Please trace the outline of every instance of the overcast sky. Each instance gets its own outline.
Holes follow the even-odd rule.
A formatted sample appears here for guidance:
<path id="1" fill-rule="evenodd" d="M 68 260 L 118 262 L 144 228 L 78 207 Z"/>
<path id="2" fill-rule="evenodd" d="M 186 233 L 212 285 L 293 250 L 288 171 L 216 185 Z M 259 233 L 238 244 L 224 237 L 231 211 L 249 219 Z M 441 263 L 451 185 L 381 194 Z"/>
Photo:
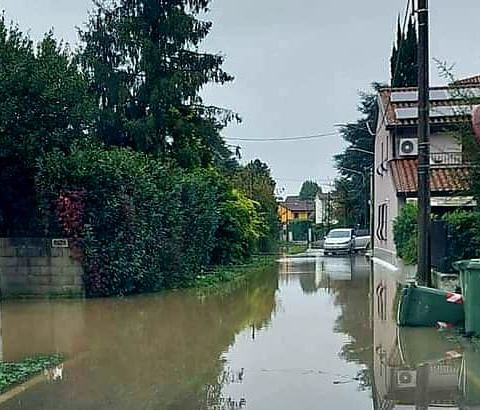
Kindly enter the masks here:
<path id="1" fill-rule="evenodd" d="M 309 135 L 334 131 L 334 125 L 357 119 L 358 90 L 367 90 L 372 81 L 389 81 L 389 59 L 396 26 L 397 15 L 404 12 L 405 0 L 351 0 L 334 2 L 323 0 L 213 0 L 210 18 L 214 23 L 213 30 L 205 45 L 209 50 L 224 53 L 227 58 L 225 68 L 237 77 L 233 84 L 223 87 L 208 88 L 205 92 L 205 102 L 234 109 L 243 117 L 243 123 L 229 127 L 224 134 L 230 138 L 271 138 Z M 259 158 L 269 164 L 280 187 L 288 193 L 296 193 L 303 180 L 312 179 L 324 184 L 336 176 L 331 157 L 343 147 L 340 137 L 333 136 L 311 141 L 254 143 L 241 142 L 245 160 Z M 455 73 L 459 78 L 480 73 L 480 28 L 477 21 L 480 11 L 480 0 L 438 0 L 431 3 L 431 23 L 432 27 L 431 50 L 432 57 L 456 64 Z M 0 8 L 6 11 L 7 18 L 16 22 L 36 39 L 53 27 L 57 36 L 75 45 L 77 38 L 75 27 L 83 23 L 91 6 L 90 0 L 0 0 Z M 441 84 L 436 68 L 432 66 L 432 84 Z"/>

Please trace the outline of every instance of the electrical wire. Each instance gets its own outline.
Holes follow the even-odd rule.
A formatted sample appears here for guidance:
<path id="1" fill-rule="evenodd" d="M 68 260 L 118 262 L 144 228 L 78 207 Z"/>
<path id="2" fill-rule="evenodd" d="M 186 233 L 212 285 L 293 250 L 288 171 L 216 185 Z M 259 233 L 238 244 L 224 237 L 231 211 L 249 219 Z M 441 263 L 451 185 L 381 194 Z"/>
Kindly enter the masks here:
<path id="1" fill-rule="evenodd" d="M 289 137 L 271 138 L 237 138 L 229 137 L 223 139 L 229 141 L 234 141 L 257 142 L 274 142 L 289 141 L 312 140 L 326 137 L 331 136 L 339 135 L 341 134 L 337 131 L 334 132 L 324 133 L 314 135 L 304 136 Z"/>
<path id="2" fill-rule="evenodd" d="M 334 180 L 335 179 L 305 179 L 301 180 L 299 179 L 295 179 L 276 177 L 278 178 L 274 178 L 275 180 L 283 182 L 293 182 L 302 183 L 306 181 L 311 181 L 316 183 L 320 185 L 329 185 L 333 184 Z"/>
<path id="3" fill-rule="evenodd" d="M 336 132 L 322 133 L 314 135 L 290 137 L 276 138 L 238 138 L 228 137 L 223 139 L 226 141 L 230 141 L 235 142 L 239 141 L 246 142 L 282 142 L 301 141 L 314 140 L 326 137 L 340 135 L 339 131 L 334 131 Z M 400 42 L 399 47 L 392 78 L 392 83 L 397 78 L 400 61 L 400 56 L 404 43 Z M 412 5 L 412 0 L 407 0 L 407 4 L 405 10 L 404 20 L 403 21 L 402 32 L 405 32 L 408 21 L 410 9 Z M 390 98 L 383 115 L 379 128 L 383 127 L 385 123 L 392 102 Z M 279 178 L 276 180 L 282 180 L 286 182 L 288 180 Z M 372 134 L 369 126 L 368 131 Z"/>
<path id="4" fill-rule="evenodd" d="M 281 142 L 309 140 L 313 140 L 330 136 L 340 135 L 340 132 L 336 131 L 334 132 L 322 133 L 314 135 L 302 136 L 290 137 L 268 138 L 241 138 L 227 137 L 223 139 L 226 141 L 232 141 L 255 142 Z M 402 29 L 402 32 L 405 32 L 408 21 L 409 13 L 412 4 L 412 0 L 407 0 L 405 12 Z M 402 41 L 399 45 L 398 52 L 392 79 L 395 80 L 398 73 L 398 67 L 399 69 L 401 51 L 404 44 Z M 386 117 L 388 113 L 390 107 L 392 103 L 390 98 L 384 113 L 381 124 L 380 125 L 380 129 L 385 123 Z"/>

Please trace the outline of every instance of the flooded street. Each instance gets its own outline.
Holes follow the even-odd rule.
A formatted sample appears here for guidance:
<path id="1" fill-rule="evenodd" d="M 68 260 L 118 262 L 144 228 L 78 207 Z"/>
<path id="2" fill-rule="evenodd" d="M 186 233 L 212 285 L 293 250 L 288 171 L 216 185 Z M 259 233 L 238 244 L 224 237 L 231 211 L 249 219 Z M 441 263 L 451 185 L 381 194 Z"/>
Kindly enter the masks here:
<path id="1" fill-rule="evenodd" d="M 13 361 L 38 353 L 62 352 L 66 358 L 64 366 L 32 383 L 26 390 L 0 403 L 0 409 L 154 409 L 183 410 L 264 409 L 269 410 L 294 409 L 426 409 L 436 406 L 470 409 L 480 404 L 480 357 L 473 344 L 436 330 L 416 329 L 396 329 L 393 309 L 398 278 L 395 274 L 376 267 L 374 274 L 366 258 L 328 258 L 313 255 L 307 258 L 286 258 L 270 271 L 252 278 L 249 282 L 213 295 L 189 291 L 129 298 L 80 301 L 6 301 L 1 305 L 1 353 L 4 361 Z"/>

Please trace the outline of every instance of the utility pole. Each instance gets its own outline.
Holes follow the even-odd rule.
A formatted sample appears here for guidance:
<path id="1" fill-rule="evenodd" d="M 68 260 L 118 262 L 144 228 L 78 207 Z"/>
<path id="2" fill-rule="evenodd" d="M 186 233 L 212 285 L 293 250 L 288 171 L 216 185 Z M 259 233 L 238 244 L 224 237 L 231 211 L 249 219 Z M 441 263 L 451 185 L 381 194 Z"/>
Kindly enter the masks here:
<path id="1" fill-rule="evenodd" d="M 366 167 L 364 171 L 365 174 L 363 178 L 364 183 L 365 205 L 365 229 L 369 228 L 370 206 L 370 201 L 369 197 L 371 197 L 371 189 L 366 182 L 371 180 L 366 178 L 369 176 L 370 171 L 368 167 Z"/>
<path id="2" fill-rule="evenodd" d="M 331 195 L 330 190 L 327 194 L 327 234 L 330 230 L 331 218 L 331 203 L 330 205 L 331 199 Z"/>
<path id="3" fill-rule="evenodd" d="M 370 238 L 371 254 L 372 258 L 374 255 L 375 235 L 374 237 L 375 221 L 375 180 L 373 167 L 369 170 L 370 182 L 370 203 L 369 201 L 370 209 Z"/>
<path id="4" fill-rule="evenodd" d="M 431 202 L 430 185 L 430 130 L 429 119 L 430 115 L 429 86 L 429 17 L 428 0 L 418 0 L 418 33 L 419 37 L 418 52 L 418 58 L 419 70 L 418 75 L 419 91 L 418 114 L 419 112 L 418 133 L 418 279 L 421 285 L 431 286 L 431 281 L 430 226 Z"/>

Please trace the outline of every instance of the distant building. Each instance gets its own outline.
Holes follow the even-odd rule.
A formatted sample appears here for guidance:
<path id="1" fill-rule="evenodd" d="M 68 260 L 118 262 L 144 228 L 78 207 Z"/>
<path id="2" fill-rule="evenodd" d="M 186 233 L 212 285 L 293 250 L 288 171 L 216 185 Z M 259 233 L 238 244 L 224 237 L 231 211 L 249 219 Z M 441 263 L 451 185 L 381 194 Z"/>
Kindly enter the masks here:
<path id="1" fill-rule="evenodd" d="M 302 200 L 297 196 L 288 196 L 284 202 L 279 203 L 278 210 L 279 217 L 282 224 L 287 224 L 293 221 L 298 220 L 313 220 L 315 216 L 315 202 L 307 200 Z"/>
<path id="2" fill-rule="evenodd" d="M 417 170 L 418 166 L 418 141 L 417 137 L 418 115 L 418 92 L 416 88 L 385 88 L 379 91 L 378 99 L 379 111 L 375 145 L 374 185 L 375 191 L 374 216 L 374 248 L 375 256 L 396 265 L 396 252 L 393 235 L 393 224 L 401 209 L 407 201 L 416 201 L 418 196 Z M 431 106 L 430 120 L 431 136 L 431 175 L 432 211 L 438 213 L 457 207 L 470 207 L 475 205 L 473 198 L 468 193 L 470 168 L 463 155 L 463 147 L 454 134 L 454 126 L 463 122 L 471 113 L 471 108 L 466 101 L 469 96 L 480 97 L 480 77 L 474 77 L 448 86 L 431 88 L 430 94 Z"/>

